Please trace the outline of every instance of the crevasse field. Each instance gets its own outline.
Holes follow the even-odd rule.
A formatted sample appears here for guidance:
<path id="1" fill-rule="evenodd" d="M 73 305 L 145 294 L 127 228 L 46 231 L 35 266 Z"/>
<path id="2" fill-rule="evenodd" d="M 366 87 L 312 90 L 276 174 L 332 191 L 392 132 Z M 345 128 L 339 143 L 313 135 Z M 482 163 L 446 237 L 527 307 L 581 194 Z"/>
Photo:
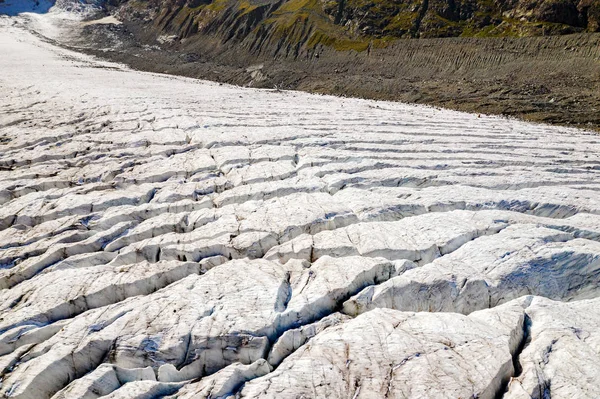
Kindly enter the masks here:
<path id="1" fill-rule="evenodd" d="M 63 49 L 27 29 L 27 19 L 0 16 L 0 396 L 12 398 L 331 398 L 597 398 L 600 391 L 600 136 L 590 132 L 402 104 L 242 88 L 170 76 L 138 72 Z"/>

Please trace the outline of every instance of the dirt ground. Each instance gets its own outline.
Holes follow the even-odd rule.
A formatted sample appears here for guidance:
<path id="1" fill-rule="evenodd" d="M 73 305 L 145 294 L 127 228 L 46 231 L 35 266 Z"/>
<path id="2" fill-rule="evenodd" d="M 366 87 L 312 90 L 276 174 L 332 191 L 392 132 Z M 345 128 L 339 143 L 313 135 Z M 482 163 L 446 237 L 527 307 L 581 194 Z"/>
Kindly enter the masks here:
<path id="1" fill-rule="evenodd" d="M 92 40 L 100 50 L 88 50 L 102 57 L 125 63 L 136 69 L 187 76 L 253 87 L 302 90 L 311 92 L 434 105 L 464 111 L 512 116 L 532 121 L 581 127 L 600 131 L 600 33 L 527 38 L 484 38 L 407 39 L 396 41 L 387 47 L 361 52 L 350 51 L 340 52 L 324 47 L 295 58 L 267 54 L 251 54 L 231 43 L 224 45 L 210 38 L 200 38 L 182 43 L 158 44 L 151 34 L 132 24 L 117 26 L 96 26 L 85 28 L 86 40 Z M 109 40 L 119 46 L 107 46 Z"/>

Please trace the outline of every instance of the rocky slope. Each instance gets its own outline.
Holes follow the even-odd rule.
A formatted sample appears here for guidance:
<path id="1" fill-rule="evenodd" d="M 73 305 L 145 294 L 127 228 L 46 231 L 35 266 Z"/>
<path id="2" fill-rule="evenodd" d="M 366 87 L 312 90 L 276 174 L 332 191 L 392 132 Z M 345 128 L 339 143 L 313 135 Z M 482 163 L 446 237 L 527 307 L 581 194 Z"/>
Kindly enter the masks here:
<path id="1" fill-rule="evenodd" d="M 600 139 L 590 132 L 402 104 L 320 96 L 285 91 L 249 89 L 135 71 L 59 48 L 26 31 L 14 18 L 1 17 L 0 36 L 0 106 L 0 395 L 7 398 L 290 398 L 309 397 L 354 398 L 427 397 L 594 398 L 599 390 L 600 338 Z"/>
<path id="2" fill-rule="evenodd" d="M 528 36 L 600 31 L 600 3 L 596 0 L 502 0 L 495 1 L 479 0 L 403 0 L 399 1 L 331 0 L 110 0 L 108 4 L 121 19 L 127 21 L 142 21 L 148 30 L 180 40 L 196 40 L 200 37 L 212 37 L 216 46 L 232 42 L 252 54 L 285 52 L 294 56 L 313 52 L 321 46 L 333 47 L 339 50 L 369 50 L 373 47 L 385 47 L 391 39 L 404 37 L 495 36 Z"/>

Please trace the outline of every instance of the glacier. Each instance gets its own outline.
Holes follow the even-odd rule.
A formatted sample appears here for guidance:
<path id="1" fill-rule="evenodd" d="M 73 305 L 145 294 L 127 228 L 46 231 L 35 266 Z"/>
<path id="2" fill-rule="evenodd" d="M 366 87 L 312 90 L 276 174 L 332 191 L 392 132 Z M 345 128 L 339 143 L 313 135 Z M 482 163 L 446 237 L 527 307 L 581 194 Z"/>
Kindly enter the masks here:
<path id="1" fill-rule="evenodd" d="M 63 48 L 29 29 L 43 26 L 44 16 L 0 17 L 0 392 L 5 398 L 497 398 L 595 398 L 600 390 L 600 140 L 594 132 L 406 104 L 314 95 L 299 92 L 249 89 L 179 77 L 140 72 Z"/>

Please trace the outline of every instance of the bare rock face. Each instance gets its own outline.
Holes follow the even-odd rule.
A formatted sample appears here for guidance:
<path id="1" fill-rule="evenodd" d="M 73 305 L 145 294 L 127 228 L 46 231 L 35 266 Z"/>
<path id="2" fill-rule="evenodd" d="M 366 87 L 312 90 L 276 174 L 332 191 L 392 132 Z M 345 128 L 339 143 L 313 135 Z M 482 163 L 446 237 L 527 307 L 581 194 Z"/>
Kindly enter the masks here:
<path id="1" fill-rule="evenodd" d="M 29 33 L 21 18 L 1 17 L 0 26 L 0 144 L 0 396 L 25 399 L 288 397 L 375 398 L 398 397 L 468 398 L 595 397 L 598 391 L 600 251 L 600 142 L 594 133 L 408 105 L 309 95 L 301 93 L 245 89 L 180 78 L 136 72 L 62 49 Z"/>
<path id="2" fill-rule="evenodd" d="M 129 0 L 109 0 L 108 7 L 121 19 L 141 28 L 140 39 L 167 45 L 196 43 L 209 52 L 214 52 L 206 43 L 220 43 L 219 50 L 226 49 L 252 55 L 272 55 L 283 58 L 303 58 L 319 52 L 321 47 L 331 47 L 337 50 L 369 51 L 373 46 L 384 46 L 391 38 L 484 37 L 542 36 L 583 32 L 597 32 L 600 3 L 596 0 L 500 0 L 491 2 L 480 0 L 399 0 L 395 1 L 337 0 L 325 0 L 306 2 L 291 0 L 235 1 L 213 0 L 151 0 L 144 2 Z"/>

